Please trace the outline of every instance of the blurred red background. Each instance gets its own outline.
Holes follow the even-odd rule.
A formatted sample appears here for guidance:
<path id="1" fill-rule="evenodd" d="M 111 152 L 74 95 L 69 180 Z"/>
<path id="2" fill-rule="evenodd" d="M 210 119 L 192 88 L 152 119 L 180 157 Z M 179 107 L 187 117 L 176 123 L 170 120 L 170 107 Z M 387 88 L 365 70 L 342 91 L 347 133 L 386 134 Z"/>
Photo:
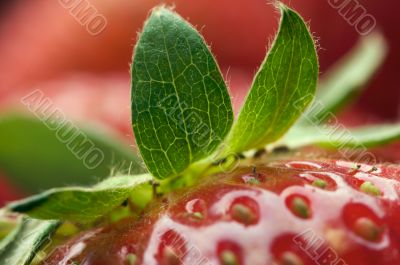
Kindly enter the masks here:
<path id="1" fill-rule="evenodd" d="M 235 107 L 237 109 L 249 87 L 252 77 L 265 55 L 267 45 L 272 39 L 277 28 L 279 16 L 272 5 L 263 0 L 242 1 L 222 0 L 216 1 L 204 0 L 200 1 L 188 0 L 163 1 L 149 0 L 58 0 L 45 0 L 39 1 L 15 0 L 3 2 L 0 7 L 0 111 L 12 109 L 22 109 L 19 99 L 34 89 L 38 88 L 44 91 L 70 118 L 82 121 L 90 120 L 100 122 L 117 130 L 126 140 L 131 140 L 129 101 L 129 66 L 136 37 L 150 9 L 161 2 L 175 5 L 177 11 L 186 18 L 202 32 L 216 57 L 229 83 Z M 383 2 L 362 0 L 358 2 L 376 19 L 378 28 L 383 31 L 389 43 L 389 54 L 384 66 L 372 81 L 366 92 L 344 116 L 344 121 L 351 124 L 382 120 L 389 121 L 399 120 L 400 92 L 397 79 L 400 61 L 400 37 L 397 24 L 397 9 L 400 3 L 393 0 Z M 293 0 L 286 2 L 305 17 L 318 41 L 321 70 L 321 75 L 333 63 L 352 47 L 360 36 L 354 28 L 330 5 L 328 0 L 311 0 L 305 1 Z M 102 32 L 94 36 L 71 14 L 73 8 L 65 8 L 71 2 L 91 5 L 105 18 L 107 25 Z M 10 199 L 17 196 L 8 189 L 0 190 L 0 201 Z M 1 179 L 0 187 L 4 187 Z"/>

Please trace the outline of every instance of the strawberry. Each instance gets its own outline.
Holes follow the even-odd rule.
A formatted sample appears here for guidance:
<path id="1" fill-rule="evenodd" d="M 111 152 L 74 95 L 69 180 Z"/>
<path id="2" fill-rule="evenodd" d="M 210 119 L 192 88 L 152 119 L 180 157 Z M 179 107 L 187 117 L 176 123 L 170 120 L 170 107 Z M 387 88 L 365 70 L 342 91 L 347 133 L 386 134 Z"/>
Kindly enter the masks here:
<path id="1" fill-rule="evenodd" d="M 17 213 L 27 215 L 0 245 L 0 261 L 13 265 L 30 265 L 36 251 L 42 249 L 45 253 L 33 260 L 34 264 L 53 265 L 174 265 L 185 264 L 234 265 L 318 265 L 322 264 L 351 265 L 400 264 L 400 234 L 399 167 L 394 164 L 382 164 L 369 148 L 400 139 L 400 124 L 375 125 L 346 130 L 333 114 L 354 91 L 353 78 L 339 71 L 334 75 L 339 81 L 331 80 L 306 114 L 302 115 L 312 102 L 317 86 L 319 67 L 315 43 L 308 26 L 297 12 L 278 2 L 281 18 L 278 33 L 263 63 L 257 73 L 242 108 L 235 120 L 227 88 L 215 59 L 199 32 L 171 9 L 161 6 L 153 9 L 136 44 L 131 69 L 131 119 L 137 147 L 148 173 L 110 177 L 91 187 L 67 187 L 53 189 L 7 205 L 3 214 Z M 358 70 L 367 64 L 353 58 L 344 65 L 344 69 Z M 384 49 L 379 36 L 375 35 L 368 40 L 370 50 Z M 80 230 L 84 230 L 64 244 L 55 246 L 58 241 Z M 54 248 L 44 248 L 46 239 L 54 235 Z M 378 57 L 370 58 L 373 53 L 362 51 L 365 58 L 378 62 Z M 330 147 L 338 151 L 324 151 L 316 146 Z M 366 78 L 373 71 L 367 69 Z"/>
<path id="2" fill-rule="evenodd" d="M 100 265 L 147 264 L 219 264 L 223 265 L 246 264 L 258 265 L 265 264 L 299 265 L 336 264 L 360 265 L 377 264 L 400 264 L 400 226 L 398 222 L 400 205 L 399 194 L 400 190 L 399 167 L 356 165 L 350 162 L 336 159 L 322 159 L 308 160 L 303 155 L 273 160 L 258 159 L 255 167 L 242 167 L 229 174 L 224 174 L 203 180 L 202 184 L 191 190 L 183 189 L 164 196 L 154 202 L 149 213 L 138 220 L 128 219 L 106 227 L 84 233 L 54 251 L 43 264 L 53 265 L 70 264 Z"/>

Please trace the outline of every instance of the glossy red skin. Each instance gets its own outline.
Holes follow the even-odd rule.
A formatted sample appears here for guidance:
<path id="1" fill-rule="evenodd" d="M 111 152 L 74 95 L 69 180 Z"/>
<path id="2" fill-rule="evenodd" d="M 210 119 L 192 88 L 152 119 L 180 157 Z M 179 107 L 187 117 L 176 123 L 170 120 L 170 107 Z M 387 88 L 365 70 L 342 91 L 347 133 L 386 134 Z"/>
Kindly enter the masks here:
<path id="1" fill-rule="evenodd" d="M 221 264 L 221 253 L 226 249 L 234 253 L 239 264 L 261 265 L 276 264 L 284 264 L 282 260 L 288 252 L 302 262 L 292 264 L 315 265 L 324 264 L 373 265 L 400 264 L 400 199 L 400 168 L 396 166 L 380 166 L 371 173 L 371 166 L 363 165 L 355 171 L 351 162 L 332 160 L 271 160 L 270 161 L 256 168 L 257 177 L 251 167 L 238 169 L 234 173 L 205 180 L 195 189 L 170 194 L 153 205 L 151 210 L 139 220 L 127 219 L 115 224 L 83 233 L 62 246 L 56 248 L 43 264 L 50 265 L 69 265 L 73 262 L 83 265 L 127 265 L 126 257 L 128 253 L 134 253 L 138 259 L 136 265 L 141 264 L 150 265 L 195 264 L 201 260 L 206 264 Z M 299 218 L 285 203 L 286 198 L 294 195 L 302 196 L 308 200 L 311 214 L 306 218 Z M 372 220 L 379 229 L 379 235 L 373 239 L 367 239 L 356 232 L 354 224 L 362 217 Z M 248 222 L 244 222 L 232 216 L 232 205 L 239 201 L 251 204 L 250 208 L 255 217 Z M 364 181 L 370 181 L 380 188 L 382 195 L 377 197 L 362 192 L 356 183 L 360 184 Z M 316 177 L 327 180 L 327 187 L 323 189 L 311 185 Z M 165 259 L 165 246 L 172 248 L 178 259 Z M 312 239 L 318 239 L 321 244 L 316 244 L 306 247 Z M 196 218 L 192 212 L 200 212 L 203 218 Z M 256 184 L 250 180 L 256 178 L 260 181 Z"/>

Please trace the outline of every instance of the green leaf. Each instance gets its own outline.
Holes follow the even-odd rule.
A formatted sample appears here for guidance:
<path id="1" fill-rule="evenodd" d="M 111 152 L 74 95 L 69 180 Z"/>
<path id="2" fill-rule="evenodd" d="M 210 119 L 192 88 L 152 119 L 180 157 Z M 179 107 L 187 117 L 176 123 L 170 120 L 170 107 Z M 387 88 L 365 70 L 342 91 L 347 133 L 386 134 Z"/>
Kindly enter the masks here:
<path id="1" fill-rule="evenodd" d="M 318 75 L 318 61 L 313 39 L 303 19 L 295 12 L 281 4 L 280 9 L 282 14 L 279 31 L 274 43 L 258 72 L 243 107 L 228 139 L 225 153 L 245 151 L 254 148 L 261 147 L 278 139 L 285 133 L 304 111 L 313 98 L 315 92 Z"/>
<path id="2" fill-rule="evenodd" d="M 191 164 L 211 154 L 219 145 L 229 131 L 233 120 L 233 113 L 229 95 L 224 81 L 216 62 L 200 34 L 177 14 L 166 8 L 160 7 L 154 9 L 146 23 L 135 48 L 132 66 L 132 122 L 137 144 L 148 170 L 157 178 L 162 179 L 178 175 Z"/>
<path id="3" fill-rule="evenodd" d="M 57 221 L 44 221 L 24 218 L 20 223 L 4 240 L 0 242 L 0 264 L 9 265 L 28 265 L 35 256 L 38 251 L 45 246 L 46 242 L 48 242 L 50 237 L 56 230 L 60 223 Z"/>
<path id="4" fill-rule="evenodd" d="M 323 77 L 319 85 L 317 93 L 316 100 L 307 112 L 302 122 L 320 123 L 330 118 L 330 114 L 335 113 L 350 102 L 368 83 L 383 63 L 387 53 L 387 44 L 383 36 L 380 33 L 376 32 L 361 39 L 355 47 L 343 58 L 334 65 Z"/>
<path id="5" fill-rule="evenodd" d="M 123 203 L 137 187 L 144 183 L 148 183 L 152 178 L 150 174 L 143 175 L 111 177 L 90 188 L 76 187 L 72 187 L 52 189 L 42 193 L 7 205 L 8 209 L 15 212 L 25 213 L 34 218 L 43 219 L 57 219 L 65 221 L 71 221 L 83 223 L 92 221 L 104 215 Z"/>
<path id="6" fill-rule="evenodd" d="M 348 147 L 362 148 L 363 147 L 368 148 L 383 145 L 400 139 L 400 124 L 383 124 L 379 125 L 374 125 L 357 128 L 347 129 L 341 126 L 335 127 L 329 127 L 325 126 L 317 127 L 293 127 L 278 144 L 283 144 L 291 148 L 297 148 L 303 146 L 316 144 L 325 147 L 335 148 Z"/>
<path id="7" fill-rule="evenodd" d="M 17 186 L 29 193 L 36 193 L 50 188 L 72 184 L 77 185 L 91 184 L 110 175 L 111 170 L 115 168 L 123 174 L 130 168 L 133 174 L 142 173 L 144 169 L 133 151 L 117 138 L 97 131 L 75 127 L 76 138 L 73 133 L 66 137 L 59 137 L 63 131 L 68 132 L 69 125 L 60 126 L 58 130 L 51 129 L 38 119 L 16 114 L 9 114 L 0 117 L 0 170 Z M 53 121 L 52 126 L 58 124 Z"/>

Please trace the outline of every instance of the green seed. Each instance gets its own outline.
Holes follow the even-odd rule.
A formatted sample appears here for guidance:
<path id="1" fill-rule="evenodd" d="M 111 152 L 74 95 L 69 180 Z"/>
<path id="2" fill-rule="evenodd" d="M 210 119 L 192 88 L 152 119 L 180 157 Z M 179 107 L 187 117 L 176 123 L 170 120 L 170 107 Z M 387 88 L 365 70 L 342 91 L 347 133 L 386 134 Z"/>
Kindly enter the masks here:
<path id="1" fill-rule="evenodd" d="M 362 217 L 357 220 L 354 225 L 354 230 L 356 234 L 369 241 L 376 241 L 379 239 L 382 229 L 376 225 L 373 221 L 368 218 L 364 217 Z"/>
<path id="2" fill-rule="evenodd" d="M 322 189 L 324 189 L 328 186 L 327 185 L 326 181 L 319 179 L 315 180 L 312 184 L 314 186 L 318 187 Z"/>
<path id="3" fill-rule="evenodd" d="M 202 213 L 200 212 L 195 212 L 191 215 L 194 217 L 197 219 L 198 219 L 202 220 L 204 217 Z"/>
<path id="4" fill-rule="evenodd" d="M 297 198 L 294 198 L 291 204 L 292 207 L 291 208 L 294 213 L 298 216 L 305 219 L 310 217 L 310 209 L 308 204 L 304 199 L 300 197 L 295 197 Z"/>
<path id="5" fill-rule="evenodd" d="M 259 185 L 260 183 L 260 181 L 256 178 L 252 178 L 248 180 L 247 183 L 250 184 L 255 185 Z"/>
<path id="6" fill-rule="evenodd" d="M 137 261 L 137 256 L 134 254 L 131 253 L 127 255 L 125 259 L 126 263 L 129 265 L 136 265 Z"/>
<path id="7" fill-rule="evenodd" d="M 379 188 L 375 186 L 372 182 L 366 181 L 360 186 L 360 190 L 365 193 L 375 196 L 380 196 L 382 194 Z"/>
<path id="8" fill-rule="evenodd" d="M 221 253 L 220 257 L 222 264 L 223 265 L 238 265 L 239 263 L 237 258 L 234 252 L 233 252 L 229 250 L 226 250 Z"/>
<path id="9" fill-rule="evenodd" d="M 232 217 L 237 221 L 246 225 L 249 225 L 254 223 L 254 221 L 255 223 L 257 218 L 255 215 L 252 209 L 245 205 L 240 203 L 236 203 L 232 208 Z"/>

